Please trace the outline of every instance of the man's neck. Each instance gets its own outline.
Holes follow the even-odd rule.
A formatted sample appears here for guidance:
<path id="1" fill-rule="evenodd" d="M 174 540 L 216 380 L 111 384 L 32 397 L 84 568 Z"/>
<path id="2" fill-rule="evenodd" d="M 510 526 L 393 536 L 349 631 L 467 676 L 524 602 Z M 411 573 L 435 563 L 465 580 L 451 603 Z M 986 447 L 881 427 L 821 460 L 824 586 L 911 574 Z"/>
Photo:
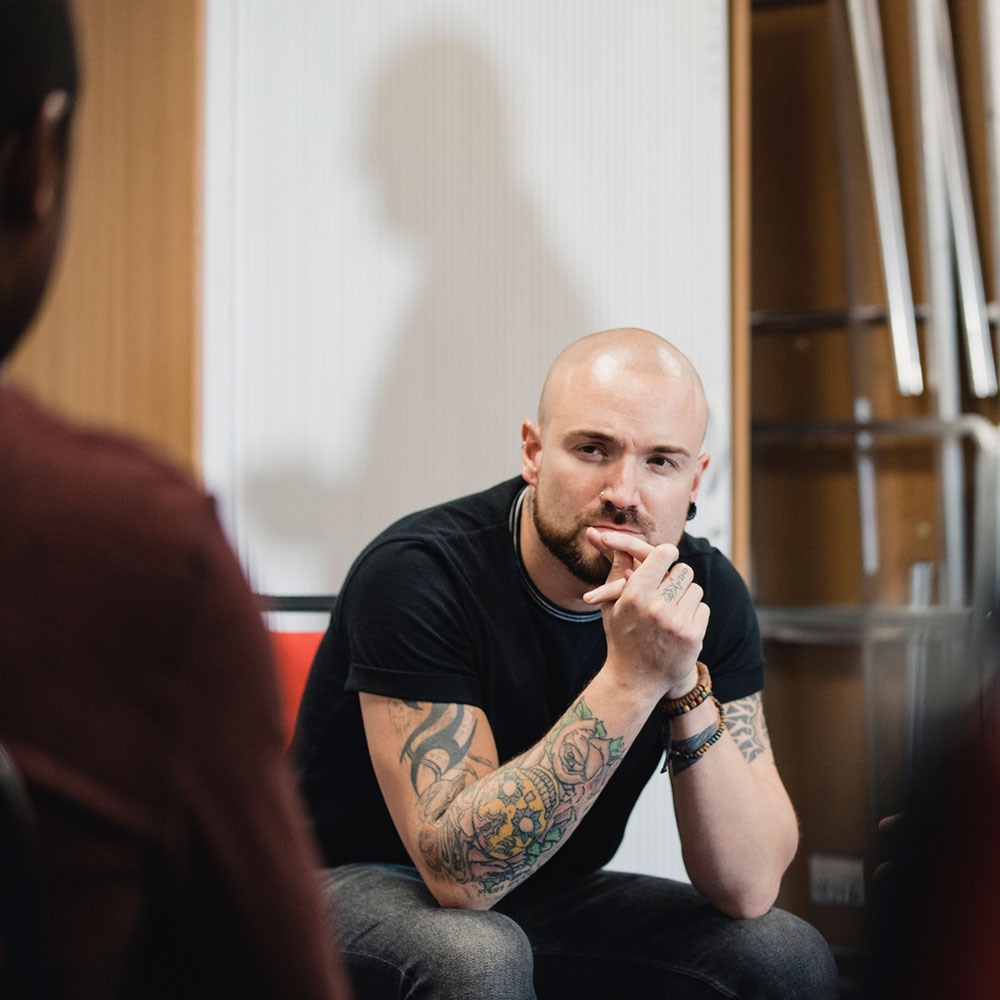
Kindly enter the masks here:
<path id="1" fill-rule="evenodd" d="M 525 569 L 534 585 L 545 598 L 557 606 L 575 612 L 595 611 L 595 607 L 582 601 L 582 595 L 592 588 L 571 573 L 561 561 L 549 551 L 539 536 L 534 521 L 532 509 L 532 491 L 530 486 L 526 491 L 521 512 L 519 541 L 522 561 Z"/>

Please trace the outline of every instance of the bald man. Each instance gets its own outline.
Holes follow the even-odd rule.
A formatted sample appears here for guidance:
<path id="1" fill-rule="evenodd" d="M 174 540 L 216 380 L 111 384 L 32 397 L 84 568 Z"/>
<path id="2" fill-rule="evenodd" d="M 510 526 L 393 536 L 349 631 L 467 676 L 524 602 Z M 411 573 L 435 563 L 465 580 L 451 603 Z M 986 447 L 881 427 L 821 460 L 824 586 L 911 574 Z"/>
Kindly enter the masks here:
<path id="1" fill-rule="evenodd" d="M 309 678 L 296 729 L 304 789 L 328 864 L 326 892 L 339 914 L 348 959 L 360 997 L 549 998 L 569 996 L 825 998 L 838 995 L 830 950 L 813 929 L 771 905 L 797 845 L 797 822 L 773 759 L 761 706 L 762 654 L 758 628 L 745 586 L 731 564 L 710 544 L 685 533 L 710 456 L 701 451 L 707 420 L 706 396 L 694 367 L 678 349 L 649 331 L 622 329 L 591 335 L 570 345 L 556 359 L 544 383 L 536 420 L 522 424 L 521 476 L 491 489 L 402 519 L 364 549 L 347 576 Z M 672 776 L 655 778 L 672 797 L 690 884 L 603 871 L 615 852 L 636 799 L 664 757 Z"/>

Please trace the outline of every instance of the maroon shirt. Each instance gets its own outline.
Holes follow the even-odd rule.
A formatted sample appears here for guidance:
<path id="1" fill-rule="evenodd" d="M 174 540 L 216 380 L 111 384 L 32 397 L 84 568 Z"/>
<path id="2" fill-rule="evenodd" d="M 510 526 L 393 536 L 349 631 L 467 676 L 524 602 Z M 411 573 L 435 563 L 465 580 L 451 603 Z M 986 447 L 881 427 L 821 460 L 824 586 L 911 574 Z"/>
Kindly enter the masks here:
<path id="1" fill-rule="evenodd" d="M 0 736 L 29 784 L 39 815 L 44 888 L 59 997 L 130 996 L 344 997 L 350 992 L 321 910 L 315 880 L 317 860 L 285 760 L 275 676 L 267 637 L 241 572 L 218 526 L 211 500 L 143 448 L 108 435 L 71 429 L 10 388 L 0 384 Z"/>

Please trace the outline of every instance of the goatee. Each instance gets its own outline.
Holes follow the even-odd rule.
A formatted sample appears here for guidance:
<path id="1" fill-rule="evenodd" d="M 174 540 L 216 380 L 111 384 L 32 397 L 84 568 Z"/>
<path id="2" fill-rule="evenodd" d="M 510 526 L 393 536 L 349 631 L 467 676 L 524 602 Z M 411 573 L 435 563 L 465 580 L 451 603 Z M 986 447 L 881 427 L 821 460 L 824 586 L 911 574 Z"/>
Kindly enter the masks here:
<path id="1" fill-rule="evenodd" d="M 591 516 L 582 518 L 570 529 L 560 530 L 545 519 L 532 491 L 528 498 L 532 519 L 539 537 L 548 550 L 576 577 L 589 586 L 598 586 L 606 581 L 612 563 L 580 537 L 582 529 L 593 521 L 602 521 L 624 527 L 632 527 L 646 531 L 648 527 L 645 521 L 634 508 L 619 508 L 607 501 L 603 501 L 600 509 Z"/>

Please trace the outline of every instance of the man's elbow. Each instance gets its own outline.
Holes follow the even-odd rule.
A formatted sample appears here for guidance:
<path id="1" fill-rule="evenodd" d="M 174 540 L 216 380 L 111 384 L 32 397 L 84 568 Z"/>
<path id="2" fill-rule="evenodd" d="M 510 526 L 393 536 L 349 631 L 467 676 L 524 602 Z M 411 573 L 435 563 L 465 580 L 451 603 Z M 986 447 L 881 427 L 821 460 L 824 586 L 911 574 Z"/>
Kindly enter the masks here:
<path id="1" fill-rule="evenodd" d="M 713 905 L 727 915 L 737 919 L 754 919 L 762 916 L 769 912 L 777 898 L 777 890 L 773 892 L 754 892 L 734 893 L 716 901 L 713 901 Z"/>
<path id="2" fill-rule="evenodd" d="M 444 861 L 438 838 L 440 833 L 434 827 L 426 827 L 418 837 L 418 849 L 410 852 L 427 889 L 442 908 L 466 910 L 485 910 L 490 908 L 497 897 L 478 891 L 478 884 L 471 880 L 459 881 Z"/>
<path id="3" fill-rule="evenodd" d="M 751 919 L 765 915 L 776 903 L 783 877 L 797 850 L 798 842 L 798 824 L 793 822 L 787 825 L 783 835 L 770 852 L 761 857 L 758 864 L 748 864 L 742 875 L 723 884 L 717 883 L 711 887 L 713 891 L 704 893 L 716 908 L 737 919 Z"/>
<path id="4" fill-rule="evenodd" d="M 465 910 L 488 910 L 492 905 L 493 901 L 492 897 L 486 897 L 464 886 L 444 878 L 428 878 L 425 873 L 424 879 L 425 884 L 441 908 Z"/>
<path id="5" fill-rule="evenodd" d="M 765 915 L 773 906 L 777 899 L 781 881 L 780 877 L 757 878 L 746 881 L 734 881 L 727 884 L 715 883 L 703 886 L 695 884 L 695 886 L 715 908 L 727 915 L 736 919 L 752 919 Z"/>

